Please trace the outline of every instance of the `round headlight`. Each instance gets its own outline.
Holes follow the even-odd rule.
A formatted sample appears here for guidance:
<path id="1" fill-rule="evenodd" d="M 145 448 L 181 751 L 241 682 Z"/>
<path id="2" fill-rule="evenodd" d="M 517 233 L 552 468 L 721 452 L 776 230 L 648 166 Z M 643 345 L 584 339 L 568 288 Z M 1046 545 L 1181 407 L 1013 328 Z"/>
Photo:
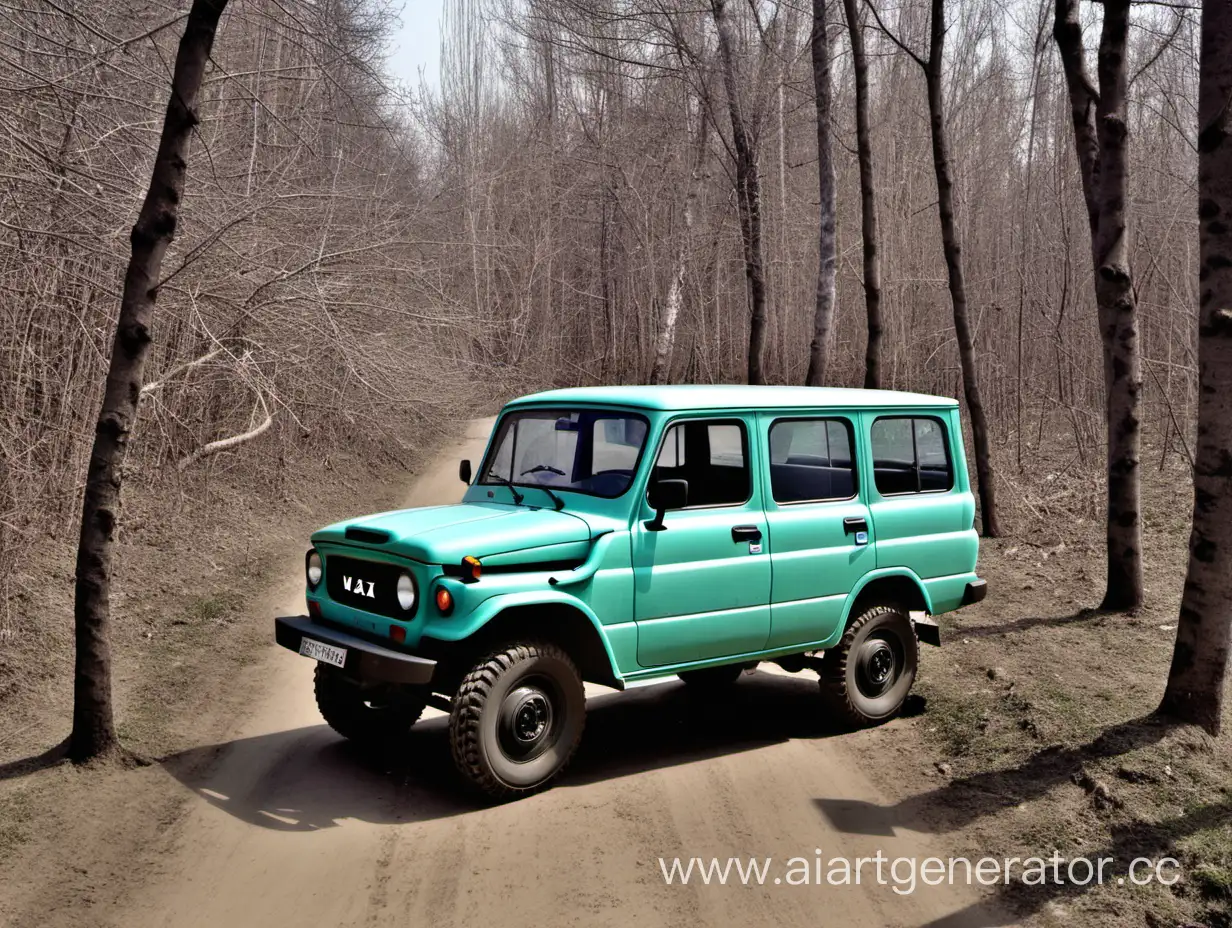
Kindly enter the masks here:
<path id="1" fill-rule="evenodd" d="M 414 608 L 416 599 L 415 588 L 412 579 L 409 574 L 405 573 L 400 574 L 397 583 L 396 590 L 398 602 L 401 608 L 405 611 L 409 611 Z"/>
<path id="2" fill-rule="evenodd" d="M 319 553 L 314 550 L 309 550 L 306 560 L 306 569 L 307 581 L 309 586 L 315 588 L 321 580 L 323 573 L 322 562 Z"/>

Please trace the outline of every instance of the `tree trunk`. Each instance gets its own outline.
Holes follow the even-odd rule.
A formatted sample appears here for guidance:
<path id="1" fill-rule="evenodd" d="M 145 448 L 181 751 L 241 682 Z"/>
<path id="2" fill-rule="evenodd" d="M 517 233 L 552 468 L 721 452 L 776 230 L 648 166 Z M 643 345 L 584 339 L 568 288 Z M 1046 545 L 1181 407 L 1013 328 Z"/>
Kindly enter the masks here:
<path id="1" fill-rule="evenodd" d="M 1135 296 L 1128 263 L 1126 239 L 1126 204 L 1128 193 L 1128 131 L 1126 119 L 1128 0 L 1106 1 L 1098 58 L 1098 93 L 1086 75 L 1077 0 L 1057 0 L 1054 34 L 1064 65 L 1090 228 L 1095 285 L 1104 366 L 1107 448 L 1106 591 L 1100 608 L 1108 610 L 1136 609 L 1144 598 L 1141 546 L 1140 490 L 1140 399 L 1142 379 L 1138 342 Z"/>
<path id="2" fill-rule="evenodd" d="M 701 182 L 708 141 L 708 122 L 705 114 L 699 106 L 697 131 L 690 154 L 689 179 L 683 206 L 683 230 L 675 255 L 673 270 L 662 321 L 657 337 L 655 358 L 650 380 L 651 384 L 662 384 L 669 380 L 680 309 L 682 308 L 691 234 L 693 226 L 694 206 Z M 691 108 L 686 108 L 686 117 L 691 116 Z"/>
<path id="3" fill-rule="evenodd" d="M 1232 98 L 1232 6 L 1224 0 L 1205 0 L 1202 17 L 1198 113 L 1200 256 L 1199 385 L 1194 504 L 1189 560 L 1173 657 L 1161 712 L 1202 726 L 1214 736 L 1220 732 L 1224 687 L 1232 635 L 1232 139 L 1232 119 L 1227 102 Z"/>
<path id="4" fill-rule="evenodd" d="M 966 401 L 971 422 L 983 532 L 986 537 L 996 537 L 1000 534 L 995 499 L 994 477 L 991 464 L 988 428 L 979 386 L 979 378 L 968 312 L 960 241 L 954 215 L 952 182 L 947 131 L 944 119 L 942 92 L 942 60 L 944 45 L 944 0 L 932 0 L 930 54 L 925 70 L 940 224 Z"/>
<path id="5" fill-rule="evenodd" d="M 70 757 L 78 762 L 115 753 L 119 748 L 113 721 L 109 636 L 113 542 L 121 510 L 122 466 L 137 412 L 162 261 L 175 230 L 184 185 L 189 141 L 197 119 L 194 108 L 225 0 L 193 0 L 176 58 L 170 96 L 149 188 L 131 235 L 131 258 L 127 268 L 105 390 L 88 467 L 76 567 L 75 606 L 76 646 L 73 727 L 69 748 Z"/>
<path id="6" fill-rule="evenodd" d="M 875 199 L 875 184 L 869 121 L 868 67 L 863 38 L 863 31 L 856 0 L 843 0 L 852 52 L 855 86 L 856 130 L 861 195 L 864 285 L 867 325 L 864 388 L 878 390 L 881 386 L 881 345 L 883 332 L 880 305 L 880 272 L 878 254 L 878 235 Z"/>
<path id="7" fill-rule="evenodd" d="M 818 166 L 819 212 L 819 263 L 816 296 L 813 338 L 810 347 L 810 359 L 805 383 L 809 386 L 824 385 L 834 309 L 836 264 L 835 195 L 835 181 L 830 135 L 831 88 L 830 83 L 830 54 L 826 29 L 826 0 L 813 0 L 813 20 L 810 40 L 815 96 Z"/>
<path id="8" fill-rule="evenodd" d="M 738 92 L 731 24 L 726 11 L 726 0 L 710 0 L 717 33 L 724 85 L 732 127 L 736 190 L 750 311 L 750 324 L 747 366 L 747 379 L 750 384 L 765 384 L 763 365 L 766 336 L 766 298 L 761 233 L 760 181 L 754 139 L 745 120 Z"/>

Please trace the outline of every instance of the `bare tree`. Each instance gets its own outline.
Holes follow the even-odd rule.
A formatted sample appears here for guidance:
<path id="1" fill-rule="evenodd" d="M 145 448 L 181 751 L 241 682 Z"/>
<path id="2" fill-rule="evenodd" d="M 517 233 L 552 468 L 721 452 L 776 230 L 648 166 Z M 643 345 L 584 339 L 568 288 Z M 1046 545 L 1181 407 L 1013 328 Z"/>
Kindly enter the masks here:
<path id="1" fill-rule="evenodd" d="M 132 256 L 127 269 L 105 390 L 86 479 L 77 559 L 75 601 L 76 653 L 73 725 L 68 754 L 77 763 L 118 752 L 111 697 L 110 600 L 114 536 L 120 517 L 124 459 L 136 416 L 150 343 L 152 316 L 162 273 L 162 260 L 175 232 L 185 180 L 190 137 L 198 121 L 195 108 L 225 0 L 193 0 L 176 57 L 169 100 L 149 188 L 131 234 Z"/>
<path id="2" fill-rule="evenodd" d="M 678 246 L 673 261 L 673 271 L 656 340 L 655 357 L 650 379 L 651 384 L 665 384 L 669 379 L 672 356 L 684 295 L 688 264 L 690 238 L 693 230 L 695 206 L 702 180 L 702 176 L 709 136 L 709 124 L 707 116 L 690 96 L 687 100 L 686 123 L 696 122 L 689 154 L 688 176 L 681 214 L 682 227 Z"/>
<path id="3" fill-rule="evenodd" d="M 732 129 L 732 150 L 738 211 L 740 222 L 750 315 L 747 367 L 747 381 L 752 384 L 765 383 L 763 364 L 766 341 L 766 290 L 762 243 L 762 218 L 760 198 L 760 174 L 757 158 L 757 130 L 747 121 L 741 98 L 735 56 L 735 40 L 726 0 L 711 0 L 711 8 L 716 28 L 724 87 Z"/>
<path id="4" fill-rule="evenodd" d="M 862 244 L 863 248 L 863 282 L 867 326 L 863 384 L 866 389 L 881 388 L 881 345 L 883 333 L 880 304 L 881 292 L 874 168 L 869 123 L 868 65 L 864 42 L 863 28 L 856 0 L 844 0 L 844 9 L 852 52 L 854 82 L 857 149 L 860 179 Z"/>
<path id="5" fill-rule="evenodd" d="M 1129 169 L 1127 104 L 1129 0 L 1106 0 L 1098 57 L 1098 92 L 1087 77 L 1077 0 L 1056 0 L 1054 36 L 1062 58 L 1070 99 L 1072 121 L 1089 223 L 1104 368 L 1107 445 L 1106 591 L 1100 608 L 1111 610 L 1134 609 L 1141 605 L 1144 597 L 1140 508 L 1140 394 L 1142 386 L 1135 293 L 1129 265 L 1126 220 Z"/>
<path id="6" fill-rule="evenodd" d="M 925 76 L 934 171 L 938 197 L 938 212 L 965 397 L 971 422 L 983 534 L 989 538 L 1000 535 L 988 424 L 981 393 L 968 305 L 962 251 L 954 209 L 954 187 L 943 93 L 944 76 L 945 0 L 930 0 L 929 52 L 926 58 L 919 56 L 886 28 L 871 0 L 866 0 L 883 31 L 920 66 Z"/>
<path id="7" fill-rule="evenodd" d="M 826 0 L 813 0 L 810 44 L 815 102 L 818 166 L 818 221 L 819 263 L 816 294 L 813 337 L 810 347 L 809 364 L 805 382 L 808 386 L 822 386 L 825 381 L 835 299 L 836 253 L 836 202 L 834 167 L 831 149 L 831 76 L 829 42 L 826 25 Z"/>
<path id="8" fill-rule="evenodd" d="M 1205 0 L 1202 13 L 1198 121 L 1200 277 L 1198 429 L 1195 453 L 1193 521 L 1188 565 L 1173 656 L 1161 712 L 1200 725 L 1213 735 L 1220 733 L 1224 690 L 1232 638 L 1232 107 L 1232 6 L 1222 0 Z"/>

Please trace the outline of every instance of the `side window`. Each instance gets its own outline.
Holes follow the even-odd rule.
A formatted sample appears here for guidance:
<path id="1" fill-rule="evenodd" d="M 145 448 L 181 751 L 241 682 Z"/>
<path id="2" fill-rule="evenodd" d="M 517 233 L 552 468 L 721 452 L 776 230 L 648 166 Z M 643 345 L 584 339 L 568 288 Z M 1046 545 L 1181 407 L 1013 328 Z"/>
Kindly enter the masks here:
<path id="1" fill-rule="evenodd" d="M 845 419 L 800 419 L 774 421 L 769 431 L 771 486 L 773 498 L 779 503 L 849 499 L 856 494 L 856 479 L 851 426 Z"/>
<path id="2" fill-rule="evenodd" d="M 599 418 L 594 421 L 592 440 L 592 471 L 597 474 L 607 471 L 631 471 L 635 467 L 640 450 L 646 436 L 647 424 L 644 420 L 628 418 Z"/>
<path id="3" fill-rule="evenodd" d="M 666 475 L 661 475 L 657 473 L 662 469 L 674 469 L 683 467 L 686 463 L 685 450 L 685 430 L 683 425 L 674 425 L 667 431 L 655 465 L 655 474 L 657 479 L 666 479 Z"/>
<path id="4" fill-rule="evenodd" d="M 671 426 L 665 434 L 652 474 L 652 480 L 667 479 L 685 479 L 688 485 L 688 507 L 735 505 L 746 502 L 751 494 L 751 475 L 748 463 L 747 438 L 743 422 L 725 420 L 721 421 L 686 421 Z"/>
<path id="5" fill-rule="evenodd" d="M 950 489 L 952 485 L 952 476 L 944 428 L 939 419 L 913 419 L 920 484 L 920 491 L 941 491 Z"/>
<path id="6" fill-rule="evenodd" d="M 883 417 L 875 420 L 871 429 L 871 447 L 874 464 L 874 480 L 879 493 L 886 495 L 949 490 L 953 485 L 953 471 L 945 428 L 941 420 L 929 417 Z"/>

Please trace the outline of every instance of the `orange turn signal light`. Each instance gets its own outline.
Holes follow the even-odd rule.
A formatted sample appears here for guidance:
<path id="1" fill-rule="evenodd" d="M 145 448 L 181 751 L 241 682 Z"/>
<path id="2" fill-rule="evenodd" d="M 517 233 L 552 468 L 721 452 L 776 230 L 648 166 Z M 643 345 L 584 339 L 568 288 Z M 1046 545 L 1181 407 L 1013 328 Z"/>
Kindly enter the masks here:
<path id="1" fill-rule="evenodd" d="M 442 586 L 436 589 L 435 596 L 435 602 L 438 609 L 442 614 L 447 615 L 452 611 L 453 605 L 453 599 L 449 590 Z"/>
<path id="2" fill-rule="evenodd" d="M 479 560 L 473 556 L 467 555 L 462 560 L 462 568 L 464 579 L 471 581 L 476 581 L 480 579 L 481 573 L 481 564 Z"/>
<path id="3" fill-rule="evenodd" d="M 399 625 L 391 625 L 389 631 L 391 639 L 397 643 L 401 643 L 405 642 L 406 636 L 406 629 Z"/>

